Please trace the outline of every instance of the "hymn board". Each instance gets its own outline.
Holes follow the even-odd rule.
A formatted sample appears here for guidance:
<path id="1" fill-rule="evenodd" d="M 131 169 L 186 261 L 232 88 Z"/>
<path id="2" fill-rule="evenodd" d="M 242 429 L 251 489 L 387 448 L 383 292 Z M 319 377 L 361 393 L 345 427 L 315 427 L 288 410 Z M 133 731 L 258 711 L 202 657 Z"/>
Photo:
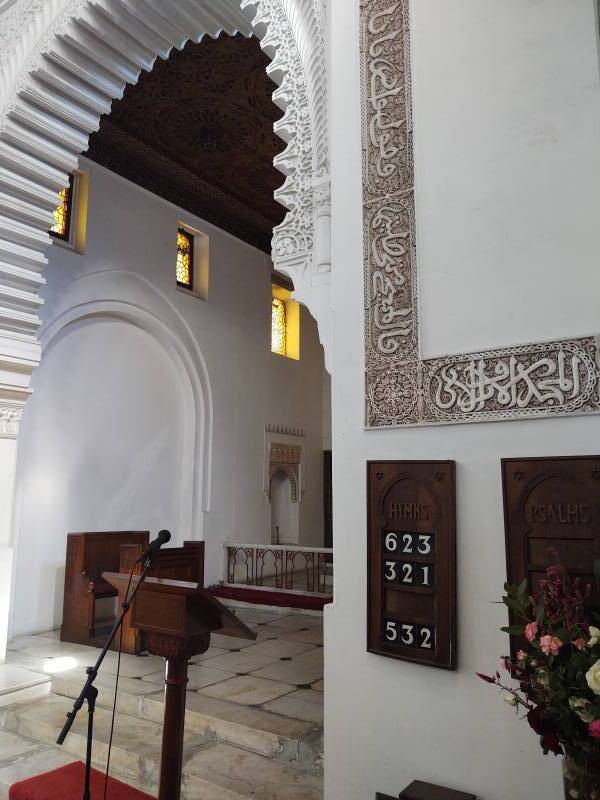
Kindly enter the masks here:
<path id="1" fill-rule="evenodd" d="M 508 582 L 518 584 L 526 577 L 530 591 L 536 592 L 548 566 L 553 563 L 552 551 L 556 552 L 561 562 L 570 572 L 592 586 L 591 604 L 600 607 L 600 585 L 594 571 L 595 562 L 600 558 L 600 457 L 572 457 L 504 459 L 502 463 Z M 514 654 L 521 644 L 515 637 L 511 637 L 512 650 Z"/>
<path id="2" fill-rule="evenodd" d="M 455 515 L 455 464 L 449 461 L 423 462 L 384 461 L 368 463 L 368 652 L 446 669 L 456 669 L 456 570 Z"/>

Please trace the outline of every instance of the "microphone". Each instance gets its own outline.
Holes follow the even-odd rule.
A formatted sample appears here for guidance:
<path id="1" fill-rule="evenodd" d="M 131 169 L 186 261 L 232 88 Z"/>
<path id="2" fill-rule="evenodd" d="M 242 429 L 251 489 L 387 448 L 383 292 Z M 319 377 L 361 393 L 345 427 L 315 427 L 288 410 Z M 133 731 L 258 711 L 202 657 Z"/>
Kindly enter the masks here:
<path id="1" fill-rule="evenodd" d="M 156 539 L 151 542 L 148 547 L 140 557 L 137 562 L 143 562 L 152 557 L 162 546 L 170 541 L 171 537 L 171 533 L 166 530 L 161 530 Z"/>

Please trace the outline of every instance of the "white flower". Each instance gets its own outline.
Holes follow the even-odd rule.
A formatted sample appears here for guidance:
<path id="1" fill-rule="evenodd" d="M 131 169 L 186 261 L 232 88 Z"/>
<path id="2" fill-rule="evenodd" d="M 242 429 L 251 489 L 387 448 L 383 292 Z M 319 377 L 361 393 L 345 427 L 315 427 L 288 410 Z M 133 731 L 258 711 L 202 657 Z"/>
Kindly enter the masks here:
<path id="1" fill-rule="evenodd" d="M 598 660 L 588 671 L 586 674 L 586 679 L 589 687 L 596 695 L 600 695 L 600 660 Z"/>
<path id="2" fill-rule="evenodd" d="M 517 697 L 512 694 L 508 693 L 504 695 L 504 701 L 508 704 L 514 707 L 518 705 L 518 701 Z"/>
<path id="3" fill-rule="evenodd" d="M 600 629 L 591 625 L 589 629 L 590 637 L 588 644 L 589 647 L 592 647 L 600 643 Z"/>

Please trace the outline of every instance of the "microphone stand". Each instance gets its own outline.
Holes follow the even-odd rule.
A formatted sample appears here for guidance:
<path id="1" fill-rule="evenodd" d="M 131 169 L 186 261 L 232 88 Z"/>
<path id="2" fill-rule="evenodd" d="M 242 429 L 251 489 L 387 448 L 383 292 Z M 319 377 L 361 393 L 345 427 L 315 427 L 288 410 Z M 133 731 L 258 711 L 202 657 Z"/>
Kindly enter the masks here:
<path id="1" fill-rule="evenodd" d="M 144 580 L 154 553 L 150 553 L 146 558 L 137 584 L 130 598 L 125 598 L 120 615 L 116 621 L 102 650 L 94 666 L 86 669 L 88 677 L 80 694 L 74 703 L 72 711 L 67 714 L 67 720 L 56 742 L 59 746 L 63 744 L 73 724 L 78 713 L 86 700 L 88 705 L 88 722 L 84 790 L 82 800 L 91 800 L 90 788 L 94 716 L 96 700 L 98 695 L 98 689 L 93 685 L 107 652 L 121 627 L 133 601 Z"/>

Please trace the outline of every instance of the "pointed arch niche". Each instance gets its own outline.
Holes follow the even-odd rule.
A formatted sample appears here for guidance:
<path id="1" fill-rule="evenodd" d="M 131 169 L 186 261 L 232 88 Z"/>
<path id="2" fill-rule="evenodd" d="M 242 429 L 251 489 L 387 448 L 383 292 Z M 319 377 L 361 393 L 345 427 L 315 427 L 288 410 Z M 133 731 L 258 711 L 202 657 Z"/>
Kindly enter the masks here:
<path id="1" fill-rule="evenodd" d="M 266 71 L 278 86 L 272 100 L 285 112 L 273 129 L 288 145 L 273 163 L 287 178 L 274 197 L 288 210 L 284 221 L 273 230 L 272 253 L 275 268 L 292 279 L 299 299 L 317 315 L 323 344 L 329 339 L 328 287 L 330 270 L 329 190 L 323 0 L 49 0 L 15 0 L 0 16 L 0 357 L 9 365 L 20 393 L 17 399 L 4 388 L 0 393 L 0 404 L 26 400 L 29 376 L 39 361 L 39 289 L 45 283 L 44 270 L 53 210 L 58 206 L 58 195 L 86 149 L 89 134 L 98 129 L 100 116 L 109 112 L 113 99 L 122 97 L 126 85 L 136 82 L 141 72 L 151 70 L 157 57 L 166 59 L 173 48 L 181 49 L 187 42 L 226 34 L 256 35 L 271 61 Z"/>

